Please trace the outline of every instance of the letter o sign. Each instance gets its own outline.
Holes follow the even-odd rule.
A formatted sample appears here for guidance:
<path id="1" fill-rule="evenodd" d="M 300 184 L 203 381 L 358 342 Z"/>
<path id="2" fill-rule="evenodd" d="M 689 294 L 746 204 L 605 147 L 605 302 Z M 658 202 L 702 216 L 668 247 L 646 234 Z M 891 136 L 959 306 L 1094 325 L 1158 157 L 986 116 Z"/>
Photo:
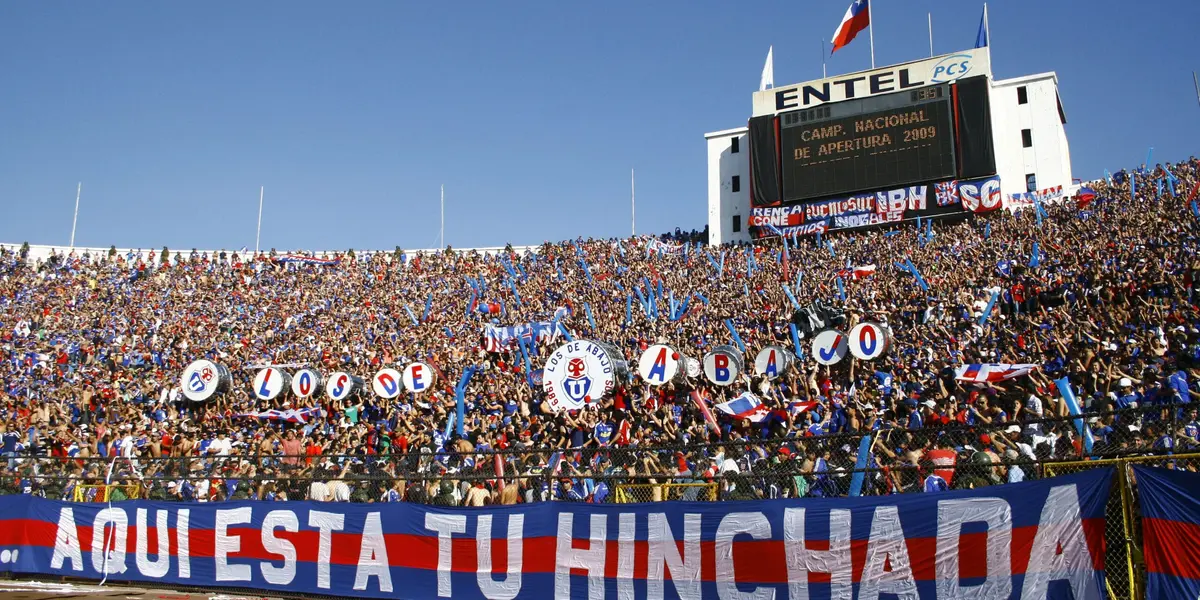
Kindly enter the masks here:
<path id="1" fill-rule="evenodd" d="M 860 360 L 868 361 L 876 359 L 886 353 L 890 345 L 890 337 L 886 328 L 878 323 L 868 322 L 862 322 L 851 329 L 848 338 L 849 350 L 854 357 Z"/>

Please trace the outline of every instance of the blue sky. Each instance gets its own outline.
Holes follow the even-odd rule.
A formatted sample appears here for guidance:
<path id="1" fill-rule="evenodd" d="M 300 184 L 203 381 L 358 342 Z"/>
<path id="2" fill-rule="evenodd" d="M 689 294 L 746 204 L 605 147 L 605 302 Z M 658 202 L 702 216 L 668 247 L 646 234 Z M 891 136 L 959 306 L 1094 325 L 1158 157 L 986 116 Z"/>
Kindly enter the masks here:
<path id="1" fill-rule="evenodd" d="M 259 185 L 267 187 L 261 245 L 281 249 L 430 248 L 438 241 L 438 185 L 446 184 L 446 242 L 457 247 L 536 243 L 578 236 L 606 237 L 629 234 L 629 170 L 637 168 L 638 231 L 701 227 L 706 219 L 704 132 L 744 125 L 768 46 L 774 44 L 776 82 L 782 85 L 820 77 L 820 40 L 830 38 L 849 0 L 589 2 L 214 1 L 192 2 L 28 0 L 0 3 L 0 242 L 68 243 L 76 182 L 84 183 L 77 246 L 253 248 Z M 994 72 L 999 78 L 1057 70 L 1077 178 L 1141 162 L 1152 145 L 1155 160 L 1179 160 L 1197 152 L 1200 115 L 1190 73 L 1200 65 L 1191 28 L 1200 21 L 1200 2 L 1007 0 L 990 4 Z M 927 56 L 926 12 L 933 12 L 936 53 L 972 47 L 983 3 L 954 0 L 875 0 L 876 58 L 880 66 Z M 830 75 L 869 67 L 866 32 L 828 61 Z"/>

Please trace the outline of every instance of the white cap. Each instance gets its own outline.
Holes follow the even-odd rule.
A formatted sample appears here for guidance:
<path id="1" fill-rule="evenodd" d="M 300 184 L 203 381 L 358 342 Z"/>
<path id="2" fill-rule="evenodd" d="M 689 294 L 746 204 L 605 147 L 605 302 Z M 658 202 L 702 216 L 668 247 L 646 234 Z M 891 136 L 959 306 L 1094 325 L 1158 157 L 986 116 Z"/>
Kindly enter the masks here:
<path id="1" fill-rule="evenodd" d="M 1014 424 L 1007 427 L 1004 433 L 1020 433 L 1021 429 L 1020 426 Z"/>
<path id="2" fill-rule="evenodd" d="M 1119 381 L 1119 387 L 1132 387 L 1132 382 L 1130 378 L 1121 378 Z"/>

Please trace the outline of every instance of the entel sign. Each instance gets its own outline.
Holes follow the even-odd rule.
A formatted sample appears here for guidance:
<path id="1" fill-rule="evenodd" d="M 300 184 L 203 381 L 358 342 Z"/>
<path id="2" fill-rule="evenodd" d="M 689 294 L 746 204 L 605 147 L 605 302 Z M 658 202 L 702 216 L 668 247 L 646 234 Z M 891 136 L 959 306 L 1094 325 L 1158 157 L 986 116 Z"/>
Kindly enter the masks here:
<path id="1" fill-rule="evenodd" d="M 845 100 L 885 94 L 958 80 L 967 77 L 991 74 L 989 52 L 985 47 L 888 67 L 855 73 L 756 92 L 753 96 L 753 117 L 776 114 Z"/>

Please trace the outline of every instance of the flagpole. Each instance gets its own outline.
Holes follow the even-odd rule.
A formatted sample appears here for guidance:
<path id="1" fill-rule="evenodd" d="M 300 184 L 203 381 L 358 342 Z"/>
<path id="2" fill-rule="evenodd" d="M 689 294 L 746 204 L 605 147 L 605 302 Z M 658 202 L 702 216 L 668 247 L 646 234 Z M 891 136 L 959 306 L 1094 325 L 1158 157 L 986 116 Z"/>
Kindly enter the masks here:
<path id="1" fill-rule="evenodd" d="M 822 72 L 822 78 L 827 78 L 826 65 L 826 56 L 824 51 L 825 45 L 825 41 L 821 38 L 821 50 Z"/>
<path id="2" fill-rule="evenodd" d="M 1197 95 L 1198 104 L 1200 104 L 1200 80 L 1197 79 L 1197 75 L 1195 71 L 1193 71 L 1193 75 L 1194 83 Z"/>
<path id="3" fill-rule="evenodd" d="M 261 220 L 262 216 L 263 200 L 265 186 L 260 186 L 260 197 L 257 226 L 256 231 L 256 256 L 259 252 L 260 248 Z"/>
<path id="4" fill-rule="evenodd" d="M 71 234 L 70 239 L 70 247 L 74 249 L 74 243 L 80 199 L 82 182 L 79 182 L 77 186 L 77 195 L 75 205 Z"/>
<path id="5" fill-rule="evenodd" d="M 440 242 L 439 249 L 445 249 L 444 236 L 444 184 L 442 184 L 440 188 L 440 230 L 439 236 Z"/>
<path id="6" fill-rule="evenodd" d="M 636 235 L 636 213 L 635 190 L 635 178 L 634 168 L 631 168 L 631 237 Z"/>
<path id="7" fill-rule="evenodd" d="M 985 1 L 984 6 L 984 22 L 985 34 L 987 38 L 987 45 L 989 56 L 990 56 L 991 41 L 990 30 L 990 23 L 988 17 L 987 3 Z"/>
<path id="8" fill-rule="evenodd" d="M 868 0 L 868 14 L 871 54 L 871 68 L 875 69 L 875 59 L 873 35 L 874 25 L 872 2 Z"/>
<path id="9" fill-rule="evenodd" d="M 932 21 L 931 12 L 927 13 L 928 20 L 929 42 L 930 57 L 934 56 L 933 38 L 932 25 Z"/>

